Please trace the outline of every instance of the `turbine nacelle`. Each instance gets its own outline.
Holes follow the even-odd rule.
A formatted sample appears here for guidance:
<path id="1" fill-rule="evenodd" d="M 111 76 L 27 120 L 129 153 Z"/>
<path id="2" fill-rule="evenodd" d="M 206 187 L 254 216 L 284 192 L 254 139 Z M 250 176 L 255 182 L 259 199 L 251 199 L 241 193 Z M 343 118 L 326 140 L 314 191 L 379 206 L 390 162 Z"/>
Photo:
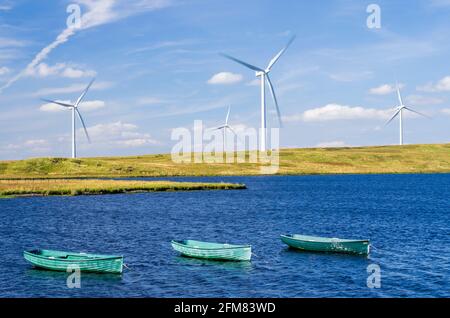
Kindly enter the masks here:
<path id="1" fill-rule="evenodd" d="M 269 88 L 270 93 L 274 102 L 280 127 L 282 127 L 281 114 L 278 103 L 274 88 L 271 80 L 269 74 L 272 68 L 277 62 L 294 40 L 296 36 L 293 36 L 288 42 L 283 49 L 278 52 L 270 61 L 265 69 L 256 66 L 241 60 L 229 55 L 221 53 L 221 55 L 237 63 L 242 65 L 251 70 L 255 72 L 256 77 L 260 77 L 262 79 L 261 82 L 261 127 L 260 150 L 265 152 L 266 146 L 266 108 L 265 93 L 265 89 L 266 81 Z"/>

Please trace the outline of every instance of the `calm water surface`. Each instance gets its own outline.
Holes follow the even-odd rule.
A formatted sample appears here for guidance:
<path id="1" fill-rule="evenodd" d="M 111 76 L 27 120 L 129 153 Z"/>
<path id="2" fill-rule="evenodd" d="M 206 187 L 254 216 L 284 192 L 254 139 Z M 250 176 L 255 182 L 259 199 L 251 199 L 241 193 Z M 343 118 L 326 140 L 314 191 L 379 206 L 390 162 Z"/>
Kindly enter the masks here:
<path id="1" fill-rule="evenodd" d="M 436 175 L 393 175 L 254 177 L 172 178 L 180 180 L 241 182 L 248 186 L 249 190 L 171 193 L 155 193 L 78 197 L 38 197 L 0 200 L 0 233 L 2 252 L 0 263 L 0 297 L 7 297 L 297 297 L 450 297 L 450 174 Z M 39 248 L 121 254 L 130 268 L 121 275 L 81 274 L 81 289 L 67 289 L 66 284 L 67 274 L 34 269 L 22 258 L 22 250 Z M 370 257 L 307 253 L 288 250 L 279 239 L 281 233 L 290 233 L 349 238 L 370 238 L 374 246 Z M 180 257 L 171 249 L 170 240 L 187 238 L 220 242 L 252 244 L 255 255 L 250 263 L 225 263 L 197 260 Z M 367 266 L 375 263 L 381 267 L 381 289 L 367 288 Z"/>

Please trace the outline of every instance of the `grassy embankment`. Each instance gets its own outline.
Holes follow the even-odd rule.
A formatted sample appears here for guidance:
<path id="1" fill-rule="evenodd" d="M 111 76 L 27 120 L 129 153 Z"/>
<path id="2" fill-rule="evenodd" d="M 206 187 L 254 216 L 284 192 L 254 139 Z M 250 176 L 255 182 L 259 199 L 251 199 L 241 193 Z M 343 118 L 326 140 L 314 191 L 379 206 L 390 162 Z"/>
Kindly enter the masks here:
<path id="1" fill-rule="evenodd" d="M 435 145 L 380 146 L 374 147 L 336 148 L 284 149 L 280 151 L 280 168 L 277 174 L 286 175 L 319 174 L 370 174 L 379 173 L 383 174 L 392 173 L 450 173 L 450 144 L 437 144 Z M 155 177 L 178 176 L 195 176 L 260 175 L 260 165 L 251 163 L 237 164 L 204 163 L 200 164 L 177 164 L 172 162 L 170 154 L 164 155 L 151 155 L 128 157 L 113 157 L 74 159 L 51 158 L 33 159 L 17 161 L 0 161 L 0 179 L 27 178 L 68 178 L 85 177 L 89 178 L 110 177 Z"/>
<path id="2" fill-rule="evenodd" d="M 43 196 L 54 195 L 85 195 L 112 194 L 134 192 L 178 191 L 207 190 L 222 190 L 245 189 L 245 185 L 225 183 L 202 183 L 180 182 L 158 181 L 138 181 L 82 179 L 40 179 L 38 180 L 0 180 L 0 198 L 5 198 L 19 196 L 24 196 L 39 195 Z"/>

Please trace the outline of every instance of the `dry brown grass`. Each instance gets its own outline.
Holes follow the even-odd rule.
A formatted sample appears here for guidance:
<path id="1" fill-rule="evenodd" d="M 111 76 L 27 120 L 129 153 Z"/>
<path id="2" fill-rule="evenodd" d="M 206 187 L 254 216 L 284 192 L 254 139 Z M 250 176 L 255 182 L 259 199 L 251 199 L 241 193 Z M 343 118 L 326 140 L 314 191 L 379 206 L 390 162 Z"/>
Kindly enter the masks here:
<path id="1" fill-rule="evenodd" d="M 282 149 L 280 153 L 280 168 L 278 173 L 283 175 L 316 174 L 355 174 L 378 173 L 450 173 L 450 144 L 429 145 L 386 146 L 368 147 L 340 148 Z M 15 178 L 65 178 L 88 177 L 92 178 L 141 177 L 194 176 L 260 175 L 260 164 L 249 163 L 241 164 L 209 164 L 205 163 L 177 164 L 172 161 L 170 155 L 152 155 L 128 157 L 106 157 L 75 159 L 53 158 L 44 158 L 15 161 L 0 161 L 0 179 Z"/>

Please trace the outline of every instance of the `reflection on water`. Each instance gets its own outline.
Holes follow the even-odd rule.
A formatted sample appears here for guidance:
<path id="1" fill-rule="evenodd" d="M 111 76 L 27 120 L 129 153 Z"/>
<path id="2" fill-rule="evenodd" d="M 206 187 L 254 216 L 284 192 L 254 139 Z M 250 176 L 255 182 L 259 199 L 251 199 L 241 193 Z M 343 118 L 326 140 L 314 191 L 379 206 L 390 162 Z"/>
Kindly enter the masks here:
<path id="1" fill-rule="evenodd" d="M 65 272 L 61 271 L 56 271 L 48 270 L 36 267 L 31 267 L 25 270 L 25 275 L 29 278 L 46 280 L 50 279 L 59 281 L 66 280 L 70 273 Z M 113 282 L 118 282 L 122 281 L 122 274 L 102 273 L 85 272 L 81 272 L 81 279 L 84 281 Z"/>
<path id="2" fill-rule="evenodd" d="M 230 270 L 248 271 L 252 270 L 252 263 L 248 261 L 240 261 L 242 262 L 234 261 L 225 261 L 207 260 L 187 257 L 187 256 L 180 255 L 174 257 L 174 262 L 179 265 L 186 266 L 214 266 L 221 269 Z"/>
<path id="3" fill-rule="evenodd" d="M 316 255 L 320 257 L 339 258 L 349 258 L 364 259 L 368 259 L 370 254 L 368 255 L 359 254 L 345 253 L 330 252 L 308 251 L 300 250 L 292 247 L 286 246 L 281 252 L 281 253 L 285 253 L 286 255 L 293 256 L 293 254 L 304 254 L 307 256 L 308 254 L 312 255 Z"/>

